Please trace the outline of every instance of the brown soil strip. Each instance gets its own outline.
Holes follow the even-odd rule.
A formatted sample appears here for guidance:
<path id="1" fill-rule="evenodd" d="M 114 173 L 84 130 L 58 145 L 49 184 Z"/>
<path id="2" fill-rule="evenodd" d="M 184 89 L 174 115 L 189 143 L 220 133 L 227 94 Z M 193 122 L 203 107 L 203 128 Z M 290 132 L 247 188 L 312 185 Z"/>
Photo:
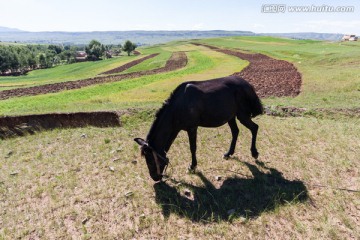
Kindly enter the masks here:
<path id="1" fill-rule="evenodd" d="M 272 106 L 265 106 L 264 108 L 264 112 L 265 114 L 270 116 L 285 117 L 298 117 L 311 116 L 319 118 L 326 117 L 331 117 L 329 118 L 336 117 L 334 118 L 343 117 L 356 118 L 360 118 L 360 108 L 354 108 L 350 109 L 342 108 L 329 108 L 331 109 L 323 108 L 318 108 L 310 109 L 294 107 Z"/>
<path id="2" fill-rule="evenodd" d="M 317 108 L 312 111 L 310 111 L 310 114 L 314 115 L 327 116 L 344 116 L 349 117 L 360 118 L 360 108 L 354 108 L 350 109 L 344 108 L 339 108 L 329 109 L 321 108 Z"/>
<path id="3" fill-rule="evenodd" d="M 38 115 L 14 116 L 10 116 L 0 117 L 0 138 L 2 139 L 17 136 L 22 136 L 26 134 L 32 134 L 38 131 L 57 128 L 73 128 L 89 126 L 102 127 L 112 127 L 121 126 L 120 119 L 120 113 L 116 112 L 80 112 L 76 113 L 54 113 Z"/>
<path id="4" fill-rule="evenodd" d="M 118 75 L 104 76 L 100 76 L 92 78 L 82 80 L 65 82 L 50 84 L 25 88 L 20 88 L 0 91 L 0 100 L 2 100 L 14 97 L 29 96 L 51 93 L 54 93 L 66 90 L 78 89 L 89 86 L 104 83 L 114 82 L 126 79 L 140 77 L 142 76 L 155 74 L 172 71 L 179 69 L 187 65 L 187 55 L 183 52 L 174 52 L 167 62 L 165 66 L 157 69 L 143 71 L 124 74 Z"/>
<path id="5" fill-rule="evenodd" d="M 261 97 L 267 97 L 274 96 L 278 97 L 291 96 L 297 96 L 300 92 L 302 80 L 301 75 L 293 64 L 283 60 L 278 60 L 265 55 L 257 53 L 255 54 L 250 54 L 232 50 L 224 49 L 204 44 L 194 43 L 195 45 L 204 46 L 216 51 L 241 58 L 241 59 L 249 61 L 250 64 L 240 72 L 232 74 L 241 77 L 253 85 L 257 93 Z"/>
<path id="6" fill-rule="evenodd" d="M 110 70 L 102 73 L 98 75 L 105 74 L 110 74 L 119 73 L 124 71 L 132 67 L 141 63 L 142 62 L 155 57 L 155 56 L 159 55 L 159 53 L 155 53 L 145 57 L 132 61 L 121 66 Z"/>
<path id="7" fill-rule="evenodd" d="M 298 117 L 305 116 L 305 114 L 309 111 L 305 108 L 290 107 L 286 107 L 274 106 L 275 107 L 270 106 L 265 106 L 264 108 L 264 112 L 266 115 L 280 117 Z"/>

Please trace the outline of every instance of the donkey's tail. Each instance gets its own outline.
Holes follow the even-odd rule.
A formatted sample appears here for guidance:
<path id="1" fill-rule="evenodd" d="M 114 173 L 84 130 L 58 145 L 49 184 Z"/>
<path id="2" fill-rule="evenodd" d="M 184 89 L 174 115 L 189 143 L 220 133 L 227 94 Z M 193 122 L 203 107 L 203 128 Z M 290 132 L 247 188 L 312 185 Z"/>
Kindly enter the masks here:
<path id="1" fill-rule="evenodd" d="M 248 88 L 246 88 L 245 95 L 245 100 L 247 103 L 247 109 L 249 113 L 250 113 L 252 118 L 257 116 L 263 114 L 264 109 L 260 99 L 256 93 L 254 88 L 250 83 Z"/>

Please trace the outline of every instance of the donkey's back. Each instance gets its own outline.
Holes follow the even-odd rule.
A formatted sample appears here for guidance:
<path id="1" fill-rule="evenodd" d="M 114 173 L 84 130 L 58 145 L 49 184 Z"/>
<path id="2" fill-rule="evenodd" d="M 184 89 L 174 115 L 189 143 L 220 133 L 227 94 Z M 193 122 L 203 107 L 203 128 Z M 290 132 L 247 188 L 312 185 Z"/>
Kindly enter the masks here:
<path id="1" fill-rule="evenodd" d="M 179 109 L 178 113 L 184 117 L 179 116 L 181 120 L 186 123 L 185 126 L 194 125 L 206 127 L 217 127 L 229 122 L 229 120 L 235 117 L 242 116 L 253 117 L 262 113 L 262 105 L 252 86 L 246 81 L 241 78 L 233 76 L 220 78 L 204 81 L 196 81 L 186 82 L 177 87 L 180 89 L 176 108 Z"/>

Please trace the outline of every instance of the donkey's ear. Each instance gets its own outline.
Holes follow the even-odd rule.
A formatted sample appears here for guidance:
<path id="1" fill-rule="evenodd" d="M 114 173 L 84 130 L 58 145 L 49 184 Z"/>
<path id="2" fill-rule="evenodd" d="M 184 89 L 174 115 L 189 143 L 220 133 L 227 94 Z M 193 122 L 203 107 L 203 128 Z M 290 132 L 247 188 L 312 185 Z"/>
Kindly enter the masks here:
<path id="1" fill-rule="evenodd" d="M 147 145 L 147 143 L 144 139 L 140 138 L 135 138 L 134 141 L 136 142 L 141 146 Z"/>

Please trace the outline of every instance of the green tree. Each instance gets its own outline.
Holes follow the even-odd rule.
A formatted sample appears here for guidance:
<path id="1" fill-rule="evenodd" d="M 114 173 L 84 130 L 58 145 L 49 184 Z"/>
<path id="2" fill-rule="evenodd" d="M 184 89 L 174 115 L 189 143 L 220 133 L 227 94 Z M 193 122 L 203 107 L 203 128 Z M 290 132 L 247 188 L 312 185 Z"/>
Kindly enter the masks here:
<path id="1" fill-rule="evenodd" d="M 49 45 L 48 48 L 50 50 L 56 52 L 56 54 L 60 54 L 63 50 L 64 49 L 60 46 L 56 45 Z"/>
<path id="2" fill-rule="evenodd" d="M 46 68 L 47 66 L 46 58 L 45 54 L 41 53 L 38 57 L 38 61 L 41 68 Z"/>
<path id="3" fill-rule="evenodd" d="M 47 62 L 46 68 L 50 68 L 53 67 L 53 66 L 58 64 L 55 59 L 57 58 L 56 52 L 51 50 L 47 50 L 49 51 L 46 51 L 45 55 L 46 59 L 46 64 Z"/>
<path id="4" fill-rule="evenodd" d="M 0 46 L 0 72 L 5 72 L 10 69 L 10 53 L 11 55 L 10 50 L 5 47 Z"/>
<path id="5" fill-rule="evenodd" d="M 29 66 L 28 61 L 28 56 L 25 54 L 20 54 L 19 57 L 19 63 L 21 68 L 24 69 L 25 69 Z"/>
<path id="6" fill-rule="evenodd" d="M 37 64 L 36 63 L 36 58 L 34 54 L 35 53 L 31 53 L 29 56 L 28 61 L 29 66 L 31 69 L 35 69 Z"/>
<path id="7" fill-rule="evenodd" d="M 75 51 L 68 50 L 64 50 L 60 55 L 61 60 L 65 60 L 67 63 L 71 63 L 74 58 L 75 54 Z"/>
<path id="8" fill-rule="evenodd" d="M 96 40 L 92 40 L 89 44 L 89 45 L 85 47 L 85 50 L 88 56 L 87 57 L 88 59 L 93 61 L 98 60 L 99 60 L 102 55 L 103 57 L 103 55 L 105 51 L 105 46 L 98 41 Z"/>
<path id="9" fill-rule="evenodd" d="M 20 63 L 18 55 L 15 49 L 12 48 L 12 50 L 10 56 L 10 67 L 12 71 L 13 72 L 17 72 L 20 66 Z"/>
<path id="10" fill-rule="evenodd" d="M 137 45 L 128 40 L 127 40 L 124 45 L 123 47 L 123 51 L 127 52 L 128 54 L 129 57 L 131 53 L 131 52 L 135 50 L 137 46 Z"/>

